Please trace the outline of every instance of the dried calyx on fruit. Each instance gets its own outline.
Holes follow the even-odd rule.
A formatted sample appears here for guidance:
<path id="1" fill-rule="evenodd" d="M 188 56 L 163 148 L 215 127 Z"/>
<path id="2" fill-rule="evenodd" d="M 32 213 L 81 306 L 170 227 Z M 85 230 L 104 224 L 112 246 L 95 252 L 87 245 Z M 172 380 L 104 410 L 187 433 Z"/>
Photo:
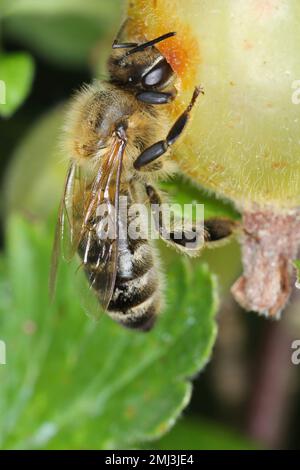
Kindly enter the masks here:
<path id="1" fill-rule="evenodd" d="M 258 207 L 243 213 L 243 234 L 241 239 L 244 271 L 244 275 L 232 286 L 232 292 L 237 301 L 247 310 L 253 310 L 264 315 L 278 318 L 286 305 L 290 296 L 293 284 L 294 270 L 292 262 L 297 256 L 300 245 L 300 209 L 277 213 L 270 209 L 262 209 Z"/>

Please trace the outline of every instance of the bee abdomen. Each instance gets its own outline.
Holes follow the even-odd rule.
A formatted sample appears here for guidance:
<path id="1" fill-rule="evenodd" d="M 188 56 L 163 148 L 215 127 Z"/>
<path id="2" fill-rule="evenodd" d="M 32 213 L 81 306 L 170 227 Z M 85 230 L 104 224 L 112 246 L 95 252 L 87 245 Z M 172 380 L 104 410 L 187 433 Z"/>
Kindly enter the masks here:
<path id="1" fill-rule="evenodd" d="M 109 314 L 111 318 L 127 328 L 140 330 L 145 331 L 151 330 L 155 323 L 160 307 L 160 296 L 158 292 L 156 292 L 140 304 L 132 308 L 123 311 L 119 311 L 109 310 Z"/>
<path id="2" fill-rule="evenodd" d="M 160 299 L 158 288 L 158 283 L 157 272 L 154 266 L 141 276 L 134 279 L 119 283 L 117 280 L 114 292 L 110 303 L 108 307 L 108 312 L 111 317 L 119 323 L 129 328 L 147 331 L 151 329 L 155 322 L 159 307 Z"/>
<path id="3" fill-rule="evenodd" d="M 124 244 L 120 243 L 118 255 L 118 264 L 114 289 L 111 300 L 107 308 L 107 312 L 111 318 L 127 328 L 149 331 L 154 325 L 156 318 L 161 306 L 161 298 L 159 283 L 159 274 L 153 249 L 146 240 L 130 240 L 128 244 Z M 95 237 L 89 244 L 89 249 L 86 257 L 85 251 L 87 244 L 87 240 L 83 239 L 80 244 L 78 252 L 82 259 L 87 258 L 84 267 L 89 283 L 100 300 L 102 291 L 106 281 L 105 278 L 106 274 L 102 264 L 97 263 L 100 249 Z"/>

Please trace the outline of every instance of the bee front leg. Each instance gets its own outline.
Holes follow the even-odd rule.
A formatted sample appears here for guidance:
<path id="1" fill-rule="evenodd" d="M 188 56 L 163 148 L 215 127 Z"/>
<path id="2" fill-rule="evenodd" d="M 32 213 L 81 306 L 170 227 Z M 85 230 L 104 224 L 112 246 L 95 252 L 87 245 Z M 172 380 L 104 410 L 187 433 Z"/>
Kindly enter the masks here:
<path id="1" fill-rule="evenodd" d="M 161 156 L 168 151 L 169 147 L 173 145 L 180 136 L 186 127 L 189 120 L 191 111 L 200 93 L 204 93 L 201 87 L 196 87 L 194 92 L 190 103 L 184 112 L 178 118 L 169 132 L 166 139 L 158 142 L 149 147 L 141 153 L 134 163 L 134 169 L 139 170 L 146 165 L 152 162 Z M 151 92 L 145 92 L 139 96 L 144 95 L 144 100 L 146 103 L 145 99 L 157 99 L 161 100 L 163 96 L 168 94 L 159 93 Z M 165 99 L 170 99 L 166 95 Z"/>
<path id="2" fill-rule="evenodd" d="M 147 185 L 146 190 L 151 206 L 151 210 L 153 215 L 156 228 L 161 238 L 170 246 L 192 257 L 199 255 L 204 246 L 214 246 L 229 239 L 239 229 L 239 223 L 230 219 L 224 218 L 211 218 L 198 225 L 192 221 L 172 220 L 165 220 L 165 213 L 162 207 L 162 201 L 160 196 L 153 186 Z"/>
<path id="3" fill-rule="evenodd" d="M 175 89 L 170 92 L 150 91 L 146 91 L 140 92 L 135 96 L 138 100 L 147 104 L 158 105 L 163 104 L 167 104 L 174 100 L 176 96 L 176 91 Z"/>

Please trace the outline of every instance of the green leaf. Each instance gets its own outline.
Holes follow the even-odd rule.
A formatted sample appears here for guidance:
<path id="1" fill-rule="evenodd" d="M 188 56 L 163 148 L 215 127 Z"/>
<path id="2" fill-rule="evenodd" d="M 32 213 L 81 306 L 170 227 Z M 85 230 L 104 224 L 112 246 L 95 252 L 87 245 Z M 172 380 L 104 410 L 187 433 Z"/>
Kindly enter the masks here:
<path id="1" fill-rule="evenodd" d="M 98 324 L 84 314 L 79 304 L 79 295 L 74 287 L 74 271 L 77 265 L 63 265 L 59 276 L 56 303 L 49 305 L 47 286 L 51 239 L 49 227 L 14 216 L 10 220 L 7 237 L 8 254 L 1 264 L 0 277 L 0 336 L 7 344 L 7 365 L 0 367 L 1 392 L 0 397 L 0 448 L 43 448 L 97 448 L 101 449 L 135 447 L 138 443 L 157 439 L 168 431 L 189 402 L 192 390 L 190 379 L 202 369 L 210 358 L 216 334 L 215 316 L 216 306 L 215 282 L 206 267 L 200 264 L 193 268 L 189 263 L 182 263 L 180 255 L 174 256 L 167 269 L 167 292 L 168 306 L 152 332 L 145 334 L 124 330 L 104 314 Z"/>
<path id="2" fill-rule="evenodd" d="M 193 201 L 199 204 L 204 204 L 204 214 L 206 219 L 212 217 L 220 216 L 221 217 L 228 217 L 236 220 L 240 218 L 240 214 L 229 201 L 225 201 L 206 191 L 199 186 L 197 186 L 189 179 L 180 176 L 161 184 L 161 186 L 171 197 L 173 202 L 182 205 L 190 203 Z"/>
<path id="3" fill-rule="evenodd" d="M 97 0 L 85 0 L 83 3 L 82 0 L 42 0 L 44 1 L 36 0 L 4 0 L 2 10 L 3 11 L 2 15 L 6 17 L 7 16 L 18 14 L 30 14 L 35 13 L 49 15 L 57 14 L 74 13 L 81 15 L 87 13 L 96 16 L 109 12 L 119 4 L 120 5 L 119 0 L 114 0 L 111 7 L 110 2 L 105 2 Z"/>
<path id="4" fill-rule="evenodd" d="M 30 1 L 12 3 L 11 7 L 8 7 L 3 24 L 4 35 L 25 44 L 37 53 L 56 64 L 66 67 L 84 67 L 98 62 L 99 57 L 103 56 L 107 49 L 99 46 L 99 41 L 116 31 L 121 20 L 122 9 L 120 0 L 109 2 L 94 0 L 88 0 L 83 2 L 78 0 L 57 0 Z"/>
<path id="5" fill-rule="evenodd" d="M 11 53 L 7 54 L 0 54 L 0 83 L 1 87 L 0 92 L 0 116 L 7 117 L 11 116 L 24 101 L 30 92 L 34 74 L 34 63 L 30 55 L 25 53 Z"/>
<path id="6" fill-rule="evenodd" d="M 185 419 L 177 423 L 177 424 L 169 433 L 156 443 L 152 448 L 163 450 L 183 450 L 181 449 L 190 450 L 253 450 L 258 447 L 253 443 L 242 437 L 230 429 L 220 425 L 213 423 L 201 418 L 198 422 L 194 419 Z"/>

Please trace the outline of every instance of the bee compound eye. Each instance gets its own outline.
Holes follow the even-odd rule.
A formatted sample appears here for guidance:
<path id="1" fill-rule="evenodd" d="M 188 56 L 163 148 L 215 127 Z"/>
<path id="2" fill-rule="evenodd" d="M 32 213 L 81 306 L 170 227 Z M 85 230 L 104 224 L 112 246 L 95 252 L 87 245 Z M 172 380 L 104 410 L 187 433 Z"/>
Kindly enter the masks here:
<path id="1" fill-rule="evenodd" d="M 159 62 L 144 76 L 142 80 L 142 84 L 145 88 L 160 87 L 167 83 L 171 77 L 173 73 L 173 71 L 171 67 L 165 59 L 164 59 Z"/>

